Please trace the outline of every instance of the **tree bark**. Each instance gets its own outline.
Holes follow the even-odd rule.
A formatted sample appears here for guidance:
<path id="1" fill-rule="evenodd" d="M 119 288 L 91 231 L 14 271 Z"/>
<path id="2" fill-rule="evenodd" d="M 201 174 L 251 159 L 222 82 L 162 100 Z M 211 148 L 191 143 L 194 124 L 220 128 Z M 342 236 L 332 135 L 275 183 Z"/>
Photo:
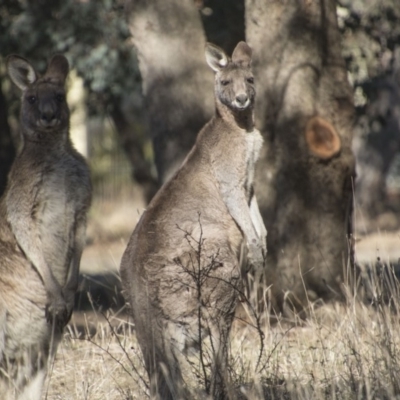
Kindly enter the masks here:
<path id="1" fill-rule="evenodd" d="M 199 14 L 192 0 L 155 0 L 151 1 L 141 0 L 131 0 L 128 5 L 129 23 L 134 45 L 137 51 L 143 86 L 143 91 L 149 131 L 152 137 L 159 183 L 165 182 L 181 164 L 184 158 L 193 145 L 198 132 L 214 113 L 213 86 L 213 75 L 207 66 L 204 57 L 205 39 Z"/>
<path id="2" fill-rule="evenodd" d="M 207 40 L 225 50 L 226 54 L 231 54 L 239 41 L 245 41 L 245 4 L 244 0 L 227 1 L 225 0 L 200 0 L 199 3 L 202 3 L 200 8 L 201 12 L 201 16 Z"/>
<path id="3" fill-rule="evenodd" d="M 254 68 L 258 93 L 256 115 L 265 140 L 265 146 L 257 169 L 255 188 L 263 217 L 268 231 L 266 279 L 271 288 L 274 307 L 279 311 L 290 310 L 292 305 L 298 310 L 304 310 L 310 300 L 321 298 L 328 300 L 342 297 L 342 283 L 346 280 L 348 261 L 353 251 L 349 240 L 352 230 L 352 181 L 354 174 L 354 159 L 351 148 L 354 113 L 352 91 L 349 85 L 344 61 L 341 56 L 340 38 L 336 18 L 336 0 L 246 0 L 246 27 L 247 39 L 254 52 L 255 63 Z M 328 157 L 312 149 L 307 141 L 309 124 L 316 120 L 319 125 L 315 130 L 323 143 L 325 133 L 338 135 L 339 151 Z"/>

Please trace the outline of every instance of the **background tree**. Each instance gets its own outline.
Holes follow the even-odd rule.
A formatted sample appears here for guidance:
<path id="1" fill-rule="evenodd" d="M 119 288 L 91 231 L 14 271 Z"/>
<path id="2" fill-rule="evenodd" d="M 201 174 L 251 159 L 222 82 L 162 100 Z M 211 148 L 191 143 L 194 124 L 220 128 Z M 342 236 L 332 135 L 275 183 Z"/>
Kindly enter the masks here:
<path id="1" fill-rule="evenodd" d="M 143 92 L 149 133 L 152 137 L 159 182 L 164 183 L 179 166 L 194 143 L 197 133 L 211 117 L 214 111 L 213 90 L 213 78 L 204 61 L 205 38 L 198 12 L 194 6 L 193 0 L 180 1 L 176 0 L 158 0 L 150 2 L 143 0 L 134 0 L 129 2 L 129 22 L 133 42 L 137 51 L 143 84 Z"/>
<path id="2" fill-rule="evenodd" d="M 266 277 L 279 310 L 283 310 L 285 302 L 300 309 L 306 305 L 308 300 L 340 298 L 351 248 L 348 241 L 351 231 L 352 203 L 352 179 L 354 175 L 354 160 L 351 148 L 353 121 L 353 101 L 345 64 L 341 54 L 341 46 L 336 17 L 336 4 L 334 0 L 323 0 L 311 2 L 288 0 L 284 4 L 271 0 L 246 0 L 246 32 L 248 41 L 258 58 L 254 66 L 258 93 L 256 114 L 265 140 L 264 152 L 261 158 L 256 179 L 256 191 L 264 221 L 268 231 L 267 244 L 268 251 Z"/>
<path id="3" fill-rule="evenodd" d="M 0 74 L 0 197 L 5 189 L 7 181 L 7 175 L 10 169 L 12 163 L 15 156 L 15 148 L 12 140 L 11 133 L 7 118 L 8 118 L 8 112 L 7 103 L 1 86 L 2 82 L 2 77 Z"/>
<path id="4" fill-rule="evenodd" d="M 355 1 L 341 0 L 339 10 L 339 20 L 343 41 L 343 51 L 354 86 L 357 116 L 358 120 L 354 148 L 357 160 L 356 203 L 357 218 L 361 221 L 362 230 L 374 228 L 398 228 L 398 196 L 400 189 L 399 179 L 400 165 L 399 159 L 400 143 L 400 3 L 395 0 L 359 0 Z M 389 219 L 378 218 L 383 212 L 392 211 Z M 390 196 L 393 191 L 396 195 L 393 202 Z"/>
<path id="5" fill-rule="evenodd" d="M 228 2 L 224 0 L 194 0 L 199 10 L 205 33 L 208 41 L 217 45 L 225 49 L 228 54 L 230 55 L 239 41 L 245 40 L 245 4 L 244 0 L 236 0 L 233 2 Z"/>
<path id="6" fill-rule="evenodd" d="M 132 165 L 135 179 L 148 188 L 149 193 L 154 193 L 156 182 L 151 163 L 151 152 L 146 151 L 148 139 L 144 133 L 140 76 L 135 53 L 130 42 L 130 33 L 124 18 L 124 11 L 119 1 L 104 0 L 81 2 L 69 0 L 15 2 L 6 0 L 0 4 L 1 28 L 0 57 L 4 58 L 11 53 L 18 53 L 31 60 L 37 67 L 39 71 L 45 68 L 47 59 L 53 54 L 59 52 L 67 56 L 71 65 L 83 79 L 88 93 L 86 104 L 89 116 L 97 115 L 102 117 L 109 116 L 116 128 L 122 146 Z M 8 91 L 7 101 L 11 106 L 11 114 L 14 109 L 12 92 Z M 101 137 L 98 132 L 95 141 L 99 141 Z"/>
<path id="7" fill-rule="evenodd" d="M 122 0 L 77 1 L 73 0 L 16 1 L 4 0 L 0 5 L 0 56 L 2 61 L 11 52 L 18 53 L 32 60 L 40 71 L 44 69 L 46 59 L 56 51 L 66 54 L 72 66 L 83 79 L 87 91 L 86 104 L 89 115 L 111 120 L 118 134 L 117 138 L 132 164 L 135 180 L 145 186 L 150 198 L 159 183 L 165 181 L 189 150 L 199 129 L 214 111 L 212 96 L 212 74 L 208 72 L 203 57 L 205 37 L 230 52 L 236 43 L 246 37 L 254 49 L 259 108 L 257 112 L 266 143 L 265 150 L 258 174 L 258 196 L 268 228 L 269 265 L 279 267 L 267 270 L 269 278 L 280 295 L 288 288 L 297 287 L 299 274 L 285 275 L 287 271 L 303 269 L 310 295 L 335 298 L 340 289 L 334 278 L 345 263 L 348 251 L 346 237 L 350 230 L 346 223 L 351 212 L 348 197 L 353 166 L 349 143 L 352 114 L 351 91 L 346 82 L 344 65 L 341 56 L 333 0 L 321 0 L 317 2 L 286 0 L 284 13 L 276 2 L 246 1 L 228 2 L 221 0 L 154 1 L 130 0 L 130 9 L 124 9 Z M 345 57 L 356 89 L 355 96 L 360 125 L 355 148 L 359 162 L 357 204 L 365 202 L 365 209 L 377 208 L 370 215 L 378 215 L 386 207 L 375 207 L 379 202 L 370 195 L 387 198 L 386 174 L 393 174 L 398 144 L 398 75 L 399 7 L 397 0 L 342 0 L 338 10 Z M 6 122 L 10 122 L 11 133 L 16 131 L 13 115 L 18 108 L 12 88 L 1 74 L 2 87 L 8 119 L 1 118 L 0 186 L 14 152 Z M 329 158 L 321 159 L 307 145 L 309 138 L 304 132 L 309 120 L 317 115 L 330 125 L 311 125 L 314 131 L 339 134 L 341 151 Z M 325 271 L 323 278 L 316 278 L 318 267 Z M 102 148 L 101 135 L 97 132 L 95 139 Z M 138 66 L 133 42 L 137 49 L 141 71 Z M 157 165 L 159 181 L 153 164 L 153 157 Z M 368 182 L 376 176 L 374 187 Z M 144 97 L 142 93 L 141 73 L 143 77 Z"/>
<path id="8" fill-rule="evenodd" d="M 4 82 L 5 69 L 3 66 L 0 70 L 0 196 L 1 196 L 5 188 L 7 180 L 7 175 L 9 171 L 15 155 L 15 147 L 12 139 L 11 130 L 8 121 L 8 115 L 9 109 L 3 86 Z M 12 51 L 14 43 L 10 38 L 10 29 L 12 18 L 20 13 L 21 11 L 19 4 L 11 0 L 5 0 L 0 8 L 0 52 L 8 54 Z"/>

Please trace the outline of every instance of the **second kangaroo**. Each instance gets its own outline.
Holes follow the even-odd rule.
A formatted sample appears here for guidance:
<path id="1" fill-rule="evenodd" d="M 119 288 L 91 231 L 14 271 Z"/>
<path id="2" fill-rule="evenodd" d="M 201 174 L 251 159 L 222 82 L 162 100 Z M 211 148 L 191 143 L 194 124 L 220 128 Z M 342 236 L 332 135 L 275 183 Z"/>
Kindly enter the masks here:
<path id="1" fill-rule="evenodd" d="M 241 284 L 241 264 L 243 245 L 248 245 L 248 261 L 256 267 L 262 268 L 266 250 L 266 232 L 252 187 L 255 164 L 262 145 L 261 134 L 255 129 L 253 111 L 255 93 L 251 63 L 251 48 L 244 42 L 239 42 L 230 58 L 217 46 L 208 43 L 206 49 L 206 60 L 215 73 L 216 114 L 199 133 L 196 143 L 184 162 L 173 178 L 162 187 L 143 214 L 133 233 L 123 256 L 120 269 L 126 297 L 132 308 L 137 335 L 151 383 L 151 397 L 158 399 L 199 399 L 186 377 L 193 366 L 185 354 L 195 349 L 199 350 L 197 361 L 206 355 L 204 336 L 208 335 L 211 352 L 212 371 L 208 373 L 203 359 L 201 375 L 206 391 L 214 399 L 224 399 L 229 396 L 230 386 L 226 367 L 229 343 L 229 334 Z"/>
<path id="2" fill-rule="evenodd" d="M 66 58 L 61 55 L 53 56 L 44 75 L 40 78 L 28 61 L 14 54 L 7 59 L 7 69 L 12 80 L 22 91 L 20 126 L 23 142 L 23 148 L 15 160 L 8 178 L 8 185 L 0 203 L 0 398 L 6 400 L 39 400 L 48 362 L 54 357 L 62 332 L 72 313 L 75 293 L 77 288 L 80 260 L 85 241 L 86 216 L 91 200 L 91 187 L 89 170 L 82 156 L 73 148 L 69 135 L 69 113 L 64 86 L 69 68 Z"/>

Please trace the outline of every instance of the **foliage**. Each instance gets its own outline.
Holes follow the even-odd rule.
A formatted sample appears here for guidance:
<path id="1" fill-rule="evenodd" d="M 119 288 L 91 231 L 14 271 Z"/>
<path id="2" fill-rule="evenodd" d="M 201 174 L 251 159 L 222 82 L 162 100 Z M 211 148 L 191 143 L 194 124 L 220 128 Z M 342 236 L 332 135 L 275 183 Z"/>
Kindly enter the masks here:
<path id="1" fill-rule="evenodd" d="M 147 157 L 143 150 L 148 140 L 143 138 L 143 120 L 141 116 L 141 81 L 135 51 L 130 41 L 130 33 L 121 0 L 39 0 L 5 0 L 0 3 L 0 60 L 11 53 L 17 53 L 29 59 L 39 72 L 44 72 L 48 60 L 54 53 L 62 53 L 68 57 L 71 66 L 83 80 L 86 89 L 85 102 L 89 117 L 100 116 L 101 120 L 94 135 L 89 135 L 91 163 L 96 177 L 103 179 L 114 179 L 115 175 L 111 171 L 97 170 L 105 158 L 116 158 L 122 161 L 120 141 L 124 143 L 124 149 L 135 171 L 149 168 L 151 157 Z M 12 118 L 13 133 L 17 132 L 16 116 L 19 109 L 19 103 L 16 98 L 17 91 L 7 84 L 3 86 L 8 105 L 9 122 Z M 102 134 L 105 116 L 109 116 L 116 127 L 117 135 Z M 93 118 L 87 121 L 89 133 L 93 132 Z M 112 150 L 104 143 L 108 139 L 113 141 Z M 136 156 L 132 162 L 131 152 Z M 125 132 L 120 131 L 121 126 L 125 128 Z M 129 133 L 130 142 L 125 136 Z M 0 73 L 5 73 L 5 67 Z M 141 167 L 141 161 L 145 166 Z"/>
<path id="2" fill-rule="evenodd" d="M 138 89 L 140 81 L 135 53 L 129 41 L 129 30 L 123 14 L 123 9 L 116 0 L 95 0 L 90 1 L 64 0 L 21 1 L 6 0 L 1 3 L 0 8 L 1 21 L 0 26 L 0 53 L 3 57 L 11 53 L 18 53 L 32 60 L 40 71 L 44 70 L 48 58 L 53 54 L 59 52 L 67 56 L 71 64 L 83 78 L 86 86 L 90 90 L 89 103 L 91 111 L 99 111 L 106 105 L 112 107 L 113 101 Z"/>
<path id="3" fill-rule="evenodd" d="M 400 184 L 399 164 L 400 156 L 400 3 L 396 0 L 340 0 L 338 12 L 343 41 L 343 51 L 355 90 L 355 101 L 358 117 L 356 128 L 356 135 L 353 148 L 356 154 L 358 171 L 356 185 L 357 201 L 364 216 L 371 222 L 379 215 L 388 210 L 400 211 L 396 201 L 391 200 L 399 192 Z M 379 227 L 391 229 L 396 226 L 396 216 L 392 214 L 389 225 L 382 220 Z"/>
<path id="4" fill-rule="evenodd" d="M 395 67 L 396 51 L 400 50 L 400 6 L 397 0 L 342 0 L 338 9 L 339 23 L 343 36 L 344 55 L 347 61 L 349 70 L 352 74 L 354 81 L 356 85 L 360 84 L 373 77 L 391 70 Z"/>

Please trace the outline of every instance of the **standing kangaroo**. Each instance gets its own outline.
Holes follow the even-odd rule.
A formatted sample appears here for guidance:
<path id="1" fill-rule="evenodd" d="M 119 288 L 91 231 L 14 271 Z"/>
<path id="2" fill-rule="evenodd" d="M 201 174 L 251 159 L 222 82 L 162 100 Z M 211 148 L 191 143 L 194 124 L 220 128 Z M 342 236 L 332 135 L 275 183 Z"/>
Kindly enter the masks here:
<path id="1" fill-rule="evenodd" d="M 206 383 L 206 391 L 215 399 L 227 399 L 229 390 L 226 369 L 229 333 L 241 284 L 241 261 L 243 244 L 248 243 L 248 259 L 255 266 L 262 267 L 266 250 L 266 233 L 252 187 L 255 164 L 262 145 L 261 135 L 254 127 L 253 109 L 255 93 L 251 64 L 251 49 L 244 41 L 236 46 L 231 59 L 217 46 L 207 43 L 206 56 L 208 64 L 215 72 L 216 114 L 199 133 L 196 143 L 178 171 L 159 191 L 142 216 L 130 239 L 122 259 L 120 270 L 125 293 L 132 309 L 137 335 L 151 383 L 151 397 L 158 399 L 198 399 L 189 388 L 183 376 L 191 367 L 182 353 L 196 345 L 201 350 L 204 337 L 208 331 L 213 351 L 211 378 L 202 376 Z"/>
<path id="2" fill-rule="evenodd" d="M 39 77 L 28 61 L 21 57 L 14 55 L 7 58 L 7 68 L 10 79 L 23 91 L 20 118 L 20 129 L 23 141 L 23 148 L 15 160 L 9 175 L 7 188 L 0 202 L 0 399 L 5 400 L 39 400 L 48 363 L 54 357 L 64 327 L 71 317 L 78 280 L 80 260 L 85 241 L 86 216 L 91 200 L 91 187 L 89 170 L 82 156 L 73 148 L 69 136 L 69 110 L 66 102 L 64 85 L 69 69 L 68 62 L 64 56 L 57 55 L 52 58 L 43 77 Z"/>

